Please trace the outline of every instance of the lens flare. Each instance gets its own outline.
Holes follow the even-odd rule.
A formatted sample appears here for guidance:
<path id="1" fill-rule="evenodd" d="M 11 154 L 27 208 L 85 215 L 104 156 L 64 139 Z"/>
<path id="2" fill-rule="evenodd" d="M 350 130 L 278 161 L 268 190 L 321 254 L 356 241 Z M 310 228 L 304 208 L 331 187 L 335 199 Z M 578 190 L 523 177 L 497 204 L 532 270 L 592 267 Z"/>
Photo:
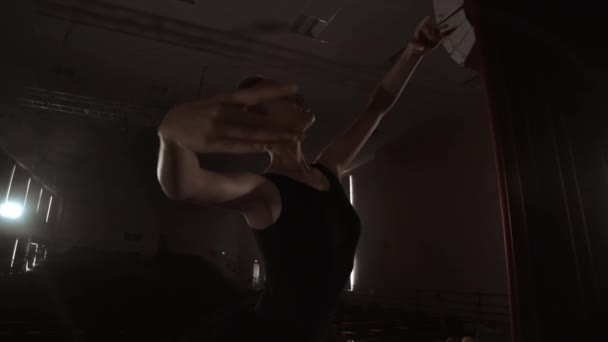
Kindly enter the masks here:
<path id="1" fill-rule="evenodd" d="M 23 207 L 19 204 L 12 202 L 5 202 L 0 205 L 0 216 L 11 219 L 16 219 L 22 216 L 23 212 Z"/>

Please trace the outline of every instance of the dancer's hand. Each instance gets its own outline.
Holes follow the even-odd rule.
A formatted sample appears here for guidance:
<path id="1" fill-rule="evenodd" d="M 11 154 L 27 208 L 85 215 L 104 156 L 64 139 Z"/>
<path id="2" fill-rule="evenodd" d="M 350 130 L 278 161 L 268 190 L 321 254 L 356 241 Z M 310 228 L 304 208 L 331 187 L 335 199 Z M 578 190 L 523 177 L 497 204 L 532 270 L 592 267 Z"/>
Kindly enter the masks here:
<path id="1" fill-rule="evenodd" d="M 421 22 L 418 26 L 407 47 L 414 53 L 424 55 L 432 51 L 441 41 L 454 32 L 456 28 L 447 29 L 443 30 L 434 23 L 431 18 L 427 16 Z"/>
<path id="2" fill-rule="evenodd" d="M 249 111 L 246 108 L 271 100 L 285 97 L 297 93 L 297 85 L 269 85 L 240 90 L 217 96 L 207 100 L 177 105 L 166 114 L 158 130 L 159 136 L 168 141 L 176 142 L 185 148 L 198 153 L 249 153 L 264 152 L 267 145 L 272 144 L 284 143 L 300 139 L 300 132 L 289 132 L 278 128 L 266 117 L 262 114 Z"/>

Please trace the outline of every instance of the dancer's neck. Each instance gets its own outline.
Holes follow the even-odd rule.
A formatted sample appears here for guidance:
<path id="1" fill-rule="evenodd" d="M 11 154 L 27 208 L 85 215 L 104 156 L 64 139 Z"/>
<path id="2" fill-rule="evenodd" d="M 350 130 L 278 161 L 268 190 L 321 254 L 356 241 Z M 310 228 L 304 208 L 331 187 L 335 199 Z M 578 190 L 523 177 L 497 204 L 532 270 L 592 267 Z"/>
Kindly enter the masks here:
<path id="1" fill-rule="evenodd" d="M 269 149 L 271 161 L 265 172 L 268 173 L 291 174 L 302 174 L 310 170 L 310 167 L 305 159 L 301 149 L 301 143 L 299 141 L 288 144 L 278 145 L 271 146 Z"/>

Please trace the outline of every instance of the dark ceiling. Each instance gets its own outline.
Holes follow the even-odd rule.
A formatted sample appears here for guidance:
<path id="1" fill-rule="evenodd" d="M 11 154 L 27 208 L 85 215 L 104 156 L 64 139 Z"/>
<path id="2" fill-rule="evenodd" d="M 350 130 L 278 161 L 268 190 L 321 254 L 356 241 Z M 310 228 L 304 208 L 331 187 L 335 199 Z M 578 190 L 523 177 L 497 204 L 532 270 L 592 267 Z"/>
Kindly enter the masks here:
<path id="1" fill-rule="evenodd" d="M 26 163 L 44 159 L 53 164 L 76 160 L 104 148 L 89 130 L 99 125 L 125 131 L 129 125 L 150 132 L 167 107 L 174 103 L 210 95 L 233 88 L 244 76 L 262 74 L 299 83 L 318 120 L 310 135 L 310 145 L 304 148 L 309 152 L 318 151 L 362 109 L 371 90 L 390 66 L 389 58 L 405 44 L 420 19 L 433 13 L 431 1 L 302 1 L 267 0 L 254 2 L 240 0 L 204 1 L 142 0 L 102 1 L 30 0 L 14 5 L 4 13 L 5 41 L 4 83 L 19 92 L 19 109 L 21 120 L 4 121 L 4 146 L 16 152 Z M 382 124 L 360 157 L 360 161 L 371 158 L 377 149 L 399 136 L 417 128 L 447 117 L 453 120 L 461 114 L 479 106 L 482 92 L 475 71 L 460 68 L 440 47 L 423 61 L 399 103 Z M 325 20 L 334 17 L 324 29 L 317 28 L 316 37 L 290 31 L 299 15 Z M 27 114 L 36 118 L 37 125 L 25 119 Z M 11 110 L 4 109 L 3 118 L 7 120 Z M 57 129 L 43 129 L 55 125 Z"/>

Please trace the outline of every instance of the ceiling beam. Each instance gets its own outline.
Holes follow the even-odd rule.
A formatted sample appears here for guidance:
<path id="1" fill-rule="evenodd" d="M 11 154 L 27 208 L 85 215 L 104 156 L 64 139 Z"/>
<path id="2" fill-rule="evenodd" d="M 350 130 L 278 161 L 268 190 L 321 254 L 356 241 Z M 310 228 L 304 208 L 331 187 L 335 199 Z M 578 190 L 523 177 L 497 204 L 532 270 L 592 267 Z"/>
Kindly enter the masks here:
<path id="1" fill-rule="evenodd" d="M 309 75 L 313 73 L 316 77 L 333 79 L 339 78 L 352 82 L 365 84 L 377 81 L 384 71 L 385 65 L 372 66 L 341 63 L 311 53 L 257 40 L 237 34 L 183 21 L 96 0 L 79 1 L 61 0 L 32 0 L 36 12 L 42 15 L 80 24 L 161 42 L 184 48 L 188 48 L 254 65 L 282 69 L 296 74 Z"/>
<path id="2" fill-rule="evenodd" d="M 146 107 L 106 100 L 70 93 L 47 89 L 28 87 L 18 99 L 19 104 L 25 107 L 63 113 L 91 118 L 98 120 L 113 121 L 119 121 L 126 124 L 147 127 L 157 127 L 167 109 L 154 107 Z"/>

